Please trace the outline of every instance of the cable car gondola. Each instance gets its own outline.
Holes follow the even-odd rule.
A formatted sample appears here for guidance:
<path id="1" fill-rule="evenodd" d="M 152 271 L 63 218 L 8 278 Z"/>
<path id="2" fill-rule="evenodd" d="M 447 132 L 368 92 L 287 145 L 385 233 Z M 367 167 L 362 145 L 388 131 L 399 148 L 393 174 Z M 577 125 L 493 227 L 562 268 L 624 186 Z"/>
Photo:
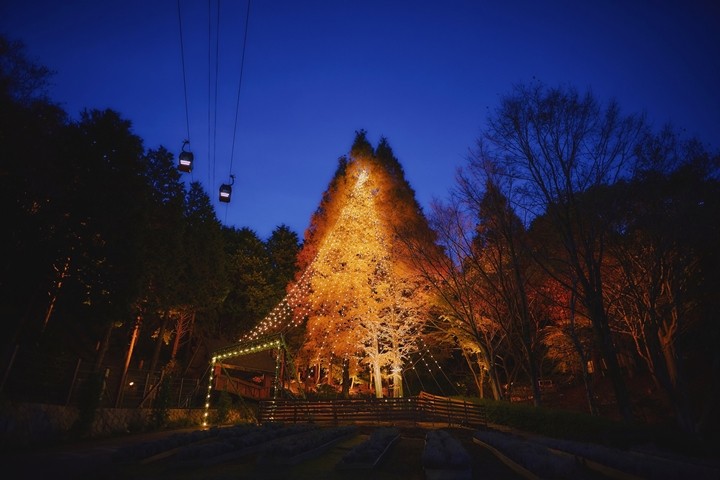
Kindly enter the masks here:
<path id="1" fill-rule="evenodd" d="M 184 150 L 189 143 L 188 139 L 183 142 L 182 150 L 179 155 L 179 159 L 178 170 L 185 172 L 191 172 L 192 170 L 194 157 L 192 152 Z"/>
<path id="2" fill-rule="evenodd" d="M 232 186 L 235 180 L 235 175 L 230 175 L 231 180 L 231 184 L 221 184 L 219 191 L 219 202 L 229 203 L 231 198 Z"/>

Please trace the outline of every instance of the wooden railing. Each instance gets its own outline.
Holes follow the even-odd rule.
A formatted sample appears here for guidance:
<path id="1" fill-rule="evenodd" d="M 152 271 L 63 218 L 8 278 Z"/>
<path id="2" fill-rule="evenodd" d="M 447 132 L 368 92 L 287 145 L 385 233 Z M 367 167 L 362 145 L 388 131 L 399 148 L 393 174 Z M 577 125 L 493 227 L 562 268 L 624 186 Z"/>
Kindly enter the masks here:
<path id="1" fill-rule="evenodd" d="M 259 402 L 259 419 L 261 423 L 274 422 L 293 423 L 310 422 L 322 424 L 348 424 L 409 422 L 413 423 L 426 422 L 438 422 L 450 425 L 462 425 L 477 426 L 486 424 L 486 417 L 483 407 L 466 401 L 437 396 L 422 392 L 417 397 L 401 398 L 314 400 L 271 400 Z"/>
<path id="2" fill-rule="evenodd" d="M 433 395 L 421 391 L 417 398 L 418 405 L 418 409 L 423 412 L 433 420 L 443 422 L 446 420 L 448 424 L 464 424 L 473 426 L 486 425 L 487 419 L 485 409 L 483 406 L 462 400 Z"/>
<path id="3" fill-rule="evenodd" d="M 270 387 L 259 385 L 226 375 L 221 376 L 216 376 L 214 383 L 214 389 L 222 391 L 226 391 L 243 397 L 255 399 L 266 399 L 270 397 Z"/>

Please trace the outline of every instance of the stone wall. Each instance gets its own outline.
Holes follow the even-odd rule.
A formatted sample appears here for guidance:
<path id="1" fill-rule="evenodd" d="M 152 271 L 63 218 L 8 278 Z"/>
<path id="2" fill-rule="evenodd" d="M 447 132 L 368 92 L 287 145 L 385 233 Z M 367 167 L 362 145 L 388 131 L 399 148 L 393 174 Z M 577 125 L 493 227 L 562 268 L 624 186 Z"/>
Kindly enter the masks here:
<path id="1" fill-rule="evenodd" d="M 53 444 L 69 439 L 71 429 L 78 416 L 77 407 L 42 404 L 4 404 L 0 410 L 0 448 L 19 447 Z M 85 437 L 97 438 L 142 431 L 147 429 L 151 423 L 152 409 L 101 408 L 97 410 L 94 422 L 90 431 Z M 204 409 L 168 409 L 169 425 L 185 426 L 202 425 Z"/>

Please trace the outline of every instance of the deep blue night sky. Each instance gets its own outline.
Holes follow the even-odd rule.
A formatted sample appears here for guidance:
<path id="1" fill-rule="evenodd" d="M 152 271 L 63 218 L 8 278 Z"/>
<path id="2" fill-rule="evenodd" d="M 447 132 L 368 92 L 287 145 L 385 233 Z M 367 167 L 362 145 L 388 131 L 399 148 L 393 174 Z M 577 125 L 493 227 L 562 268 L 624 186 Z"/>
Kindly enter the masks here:
<path id="1" fill-rule="evenodd" d="M 251 9 L 237 130 L 233 136 L 246 6 L 245 0 L 220 0 L 217 112 L 214 108 L 216 0 L 209 15 L 207 0 L 181 0 L 189 106 L 190 139 L 197 165 L 190 178 L 205 183 L 223 223 L 253 228 L 263 239 L 282 222 L 302 235 L 341 156 L 348 152 L 356 130 L 364 128 L 373 144 L 383 135 L 388 138 L 422 204 L 445 196 L 456 172 L 480 133 L 485 117 L 514 84 L 537 79 L 553 86 L 562 83 L 593 91 L 600 100 L 617 99 L 624 112 L 645 112 L 656 129 L 668 121 L 716 150 L 720 145 L 720 6 L 714 1 L 502 1 L 434 1 L 254 0 Z M 0 5 L 0 33 L 25 42 L 30 57 L 56 71 L 49 94 L 75 119 L 83 108 L 113 108 L 132 121 L 134 132 L 144 139 L 147 149 L 162 145 L 177 153 L 187 136 L 177 0 L 74 0 L 62 1 L 4 0 Z M 231 155 L 236 179 L 232 204 L 217 204 L 217 187 L 229 178 Z"/>

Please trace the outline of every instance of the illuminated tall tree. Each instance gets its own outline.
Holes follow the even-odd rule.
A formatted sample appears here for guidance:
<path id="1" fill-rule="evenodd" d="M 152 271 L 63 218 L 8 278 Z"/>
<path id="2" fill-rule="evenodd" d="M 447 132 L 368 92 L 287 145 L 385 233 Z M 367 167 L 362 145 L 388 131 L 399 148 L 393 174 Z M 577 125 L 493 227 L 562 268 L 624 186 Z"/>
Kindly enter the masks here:
<path id="1" fill-rule="evenodd" d="M 378 327 L 378 308 L 383 299 L 381 295 L 388 280 L 388 252 L 375 209 L 373 196 L 368 184 L 370 175 L 367 169 L 357 170 L 353 167 L 350 180 L 354 180 L 352 188 L 344 192 L 344 207 L 336 223 L 323 241 L 313 266 L 312 293 L 313 313 L 307 324 L 307 341 L 305 348 L 312 350 L 314 363 L 327 366 L 335 359 L 359 358 L 366 349 L 377 383 L 381 377 L 380 371 L 382 360 Z"/>
<path id="2" fill-rule="evenodd" d="M 349 371 L 357 371 L 361 365 L 367 365 L 371 371 L 376 396 L 382 396 L 383 369 L 390 368 L 395 395 L 402 395 L 402 368 L 414 346 L 413 340 L 420 331 L 425 317 L 417 291 L 419 286 L 408 263 L 404 259 L 402 243 L 396 240 L 396 230 L 400 225 L 425 223 L 421 212 L 402 170 L 386 140 L 382 139 L 375 153 L 361 130 L 351 150 L 351 159 L 341 158 L 338 169 L 308 230 L 299 261 L 304 272 L 311 272 L 305 297 L 307 317 L 305 340 L 299 356 L 302 360 L 318 367 L 314 371 L 319 381 L 321 367 L 333 378 L 333 363 L 342 365 L 343 386 L 346 391 Z"/>

